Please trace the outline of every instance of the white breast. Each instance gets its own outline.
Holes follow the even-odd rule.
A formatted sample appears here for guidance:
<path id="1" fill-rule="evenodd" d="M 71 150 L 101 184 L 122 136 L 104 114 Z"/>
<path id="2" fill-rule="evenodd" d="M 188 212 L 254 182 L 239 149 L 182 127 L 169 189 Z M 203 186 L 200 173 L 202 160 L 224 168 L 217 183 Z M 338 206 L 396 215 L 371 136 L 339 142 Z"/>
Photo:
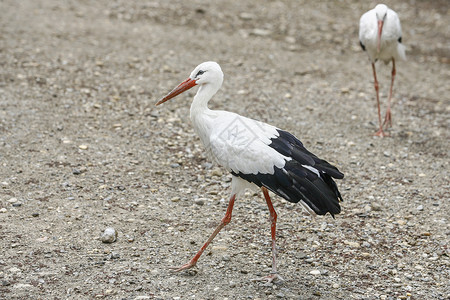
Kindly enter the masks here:
<path id="1" fill-rule="evenodd" d="M 271 142 L 271 138 L 274 138 L 278 136 L 277 128 L 268 124 L 244 117 L 234 113 L 223 111 L 209 111 L 208 114 L 203 114 L 200 120 L 193 120 L 195 128 L 207 150 L 217 162 L 228 170 L 237 173 L 241 172 L 245 174 L 258 174 L 256 173 L 270 174 L 274 174 L 274 166 L 280 168 L 284 166 L 286 161 L 291 159 L 282 155 L 272 148 L 268 146 Z"/>

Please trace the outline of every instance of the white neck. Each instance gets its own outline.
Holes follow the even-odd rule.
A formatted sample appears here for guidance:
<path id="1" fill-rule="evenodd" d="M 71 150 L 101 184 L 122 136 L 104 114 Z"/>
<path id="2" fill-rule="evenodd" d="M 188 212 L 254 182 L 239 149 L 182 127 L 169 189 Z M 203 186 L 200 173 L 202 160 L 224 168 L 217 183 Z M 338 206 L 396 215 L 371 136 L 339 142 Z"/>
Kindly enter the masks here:
<path id="1" fill-rule="evenodd" d="M 209 101 L 217 91 L 220 87 L 220 85 L 216 85 L 210 83 L 201 85 L 191 105 L 190 112 L 190 116 L 194 129 L 199 136 L 205 146 L 208 147 L 209 143 L 209 138 L 212 128 L 215 117 L 214 111 L 209 109 L 207 105 Z"/>
<path id="2" fill-rule="evenodd" d="M 200 86 L 197 92 L 191 105 L 190 112 L 190 117 L 193 122 L 197 120 L 199 116 L 206 113 L 211 110 L 208 107 L 208 103 L 210 99 L 214 96 L 220 87 L 210 83 L 201 85 Z"/>

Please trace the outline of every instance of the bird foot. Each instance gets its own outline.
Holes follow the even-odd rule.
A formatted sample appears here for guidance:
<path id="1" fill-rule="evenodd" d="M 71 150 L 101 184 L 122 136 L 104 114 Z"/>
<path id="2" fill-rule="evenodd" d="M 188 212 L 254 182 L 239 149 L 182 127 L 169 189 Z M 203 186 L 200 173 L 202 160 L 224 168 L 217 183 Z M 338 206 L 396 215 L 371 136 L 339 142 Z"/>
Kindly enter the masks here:
<path id="1" fill-rule="evenodd" d="M 253 279 L 250 280 L 254 282 L 258 281 L 261 282 L 266 282 L 264 283 L 269 284 L 273 282 L 283 282 L 284 280 L 281 276 L 276 273 L 272 273 L 272 274 L 262 277 Z"/>
<path id="2" fill-rule="evenodd" d="M 390 134 L 386 133 L 380 128 L 375 134 L 374 132 L 374 136 L 384 137 L 388 137 L 389 135 Z"/>
<path id="3" fill-rule="evenodd" d="M 187 263 L 181 266 L 177 267 L 169 267 L 169 269 L 173 272 L 179 272 L 181 271 L 190 269 L 196 266 L 196 261 L 192 261 L 192 260 Z"/>
<path id="4" fill-rule="evenodd" d="M 383 126 L 385 126 L 385 129 L 392 127 L 392 124 L 391 111 L 389 110 L 386 111 L 385 119 L 382 125 Z"/>

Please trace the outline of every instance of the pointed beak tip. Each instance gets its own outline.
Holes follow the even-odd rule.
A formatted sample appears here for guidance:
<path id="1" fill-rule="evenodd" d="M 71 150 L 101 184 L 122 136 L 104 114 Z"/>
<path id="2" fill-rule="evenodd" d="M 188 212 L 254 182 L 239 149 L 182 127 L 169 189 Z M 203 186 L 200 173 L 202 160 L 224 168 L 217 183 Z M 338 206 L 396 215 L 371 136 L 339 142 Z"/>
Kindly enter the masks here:
<path id="1" fill-rule="evenodd" d="M 189 78 L 187 79 L 181 83 L 168 94 L 157 102 L 155 105 L 156 106 L 157 106 L 176 96 L 189 89 L 196 85 L 196 81 Z"/>

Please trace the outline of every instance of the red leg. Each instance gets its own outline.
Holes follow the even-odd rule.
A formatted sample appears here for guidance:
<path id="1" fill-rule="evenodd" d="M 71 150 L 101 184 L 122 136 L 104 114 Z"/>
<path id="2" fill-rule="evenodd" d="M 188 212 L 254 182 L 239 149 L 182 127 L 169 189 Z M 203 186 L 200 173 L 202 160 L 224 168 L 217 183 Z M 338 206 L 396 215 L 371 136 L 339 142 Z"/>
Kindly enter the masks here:
<path id="1" fill-rule="evenodd" d="M 264 195 L 267 205 L 269 209 L 271 225 L 272 248 L 272 270 L 271 274 L 262 278 L 256 279 L 259 280 L 264 280 L 268 282 L 271 282 L 278 279 L 282 280 L 282 278 L 277 274 L 276 259 L 276 227 L 277 215 L 275 210 L 272 204 L 267 188 L 263 187 L 262 186 L 262 191 Z"/>
<path id="2" fill-rule="evenodd" d="M 179 267 L 171 267 L 171 268 L 174 272 L 178 272 L 184 270 L 189 269 L 195 266 L 198 260 L 204 251 L 224 226 L 228 224 L 231 220 L 232 212 L 236 196 L 235 194 L 230 198 L 226 213 L 220 224 L 217 226 L 215 230 L 208 239 L 195 256 L 187 263 Z"/>
<path id="3" fill-rule="evenodd" d="M 381 117 L 380 107 L 379 94 L 379 86 L 378 81 L 376 76 L 376 72 L 375 65 L 376 64 L 372 63 L 373 74 L 374 78 L 374 87 L 376 91 L 376 96 L 378 112 L 379 125 L 379 129 L 374 135 L 382 137 L 386 136 L 382 128 Z"/>
<path id="4" fill-rule="evenodd" d="M 393 57 L 392 60 L 392 64 L 393 64 L 392 68 L 391 79 L 391 83 L 389 95 L 388 100 L 388 105 L 384 122 L 383 121 L 383 126 L 386 125 L 386 128 L 392 127 L 391 110 L 391 97 L 392 99 L 394 81 L 396 73 L 395 63 L 395 59 Z"/>

